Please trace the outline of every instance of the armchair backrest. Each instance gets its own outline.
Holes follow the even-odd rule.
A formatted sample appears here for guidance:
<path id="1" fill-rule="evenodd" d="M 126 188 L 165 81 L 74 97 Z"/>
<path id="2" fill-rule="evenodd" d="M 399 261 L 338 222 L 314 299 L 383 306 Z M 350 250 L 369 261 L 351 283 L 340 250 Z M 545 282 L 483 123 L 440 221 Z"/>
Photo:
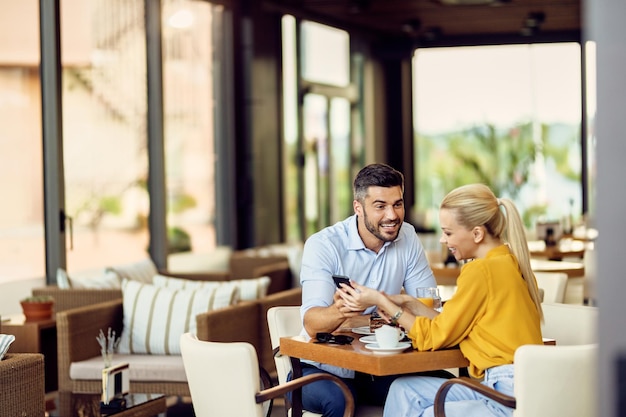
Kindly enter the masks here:
<path id="1" fill-rule="evenodd" d="M 208 417 L 212 416 L 231 417 L 263 417 L 263 404 L 257 404 L 254 395 L 260 391 L 260 378 L 258 361 L 255 349 L 251 344 L 243 342 L 224 343 L 200 341 L 190 333 L 186 333 L 181 336 L 180 343 L 181 352 L 196 417 Z"/>
<path id="2" fill-rule="evenodd" d="M 270 336 L 272 349 L 277 348 L 280 344 L 280 337 L 289 337 L 298 335 L 302 328 L 302 323 L 299 306 L 277 306 L 269 309 L 267 313 L 267 320 Z M 283 384 L 286 382 L 288 373 L 291 371 L 291 363 L 289 357 L 278 354 L 274 357 L 277 371 L 279 384 Z"/>
<path id="3" fill-rule="evenodd" d="M 565 299 L 565 295 L 568 277 L 566 273 L 562 272 L 535 272 L 536 281 L 539 288 L 543 289 L 544 292 L 543 303 L 563 303 Z"/>
<path id="4" fill-rule="evenodd" d="M 569 304 L 551 303 L 543 303 L 542 306 L 544 317 L 544 322 L 542 325 L 542 332 L 544 337 L 556 339 L 556 345 L 575 345 L 597 343 L 597 330 L 598 308 L 591 306 Z"/>
<path id="5" fill-rule="evenodd" d="M 594 417 L 597 412 L 596 404 L 597 388 L 596 380 L 597 360 L 597 344 L 563 346 L 525 345 L 517 349 L 514 360 L 515 365 L 515 385 L 514 389 L 517 406 L 514 413 L 514 417 L 550 417 L 557 416 L 580 417 Z"/>

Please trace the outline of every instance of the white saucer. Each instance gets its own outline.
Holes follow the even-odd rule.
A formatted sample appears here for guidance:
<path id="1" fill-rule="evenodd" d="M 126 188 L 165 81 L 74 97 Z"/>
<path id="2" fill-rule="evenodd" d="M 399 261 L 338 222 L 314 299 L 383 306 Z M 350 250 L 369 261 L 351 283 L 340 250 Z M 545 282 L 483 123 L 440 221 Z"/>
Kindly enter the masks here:
<path id="1" fill-rule="evenodd" d="M 383 348 L 379 347 L 377 343 L 365 344 L 365 348 L 373 351 L 373 353 L 380 355 L 389 355 L 401 352 L 405 350 L 411 346 L 411 343 L 401 342 L 396 347 L 392 348 Z"/>
<path id="2" fill-rule="evenodd" d="M 368 344 L 375 343 L 376 343 L 376 339 L 375 335 L 370 335 L 366 336 L 362 336 L 359 340 L 360 342 Z"/>
<path id="3" fill-rule="evenodd" d="M 360 327 L 352 328 L 352 332 L 357 334 L 366 335 L 373 335 L 374 333 L 370 331 L 370 330 L 369 326 L 364 326 Z"/>

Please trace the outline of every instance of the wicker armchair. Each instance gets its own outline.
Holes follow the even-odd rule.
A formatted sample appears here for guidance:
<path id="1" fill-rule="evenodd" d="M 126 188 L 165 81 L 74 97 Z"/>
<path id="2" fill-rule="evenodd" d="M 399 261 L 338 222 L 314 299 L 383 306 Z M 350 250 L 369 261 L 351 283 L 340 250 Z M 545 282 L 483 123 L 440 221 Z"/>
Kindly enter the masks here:
<path id="1" fill-rule="evenodd" d="M 32 353 L 8 353 L 0 363 L 0 416 L 44 417 L 45 412 L 45 403 L 44 358 L 42 354 Z"/>

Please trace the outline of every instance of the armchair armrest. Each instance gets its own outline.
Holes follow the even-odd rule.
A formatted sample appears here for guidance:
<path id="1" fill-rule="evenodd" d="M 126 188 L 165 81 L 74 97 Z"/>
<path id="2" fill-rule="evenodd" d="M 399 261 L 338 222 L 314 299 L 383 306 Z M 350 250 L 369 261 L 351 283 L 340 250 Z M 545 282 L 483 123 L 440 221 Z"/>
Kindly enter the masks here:
<path id="1" fill-rule="evenodd" d="M 51 296 L 54 300 L 54 311 L 57 313 L 71 309 L 118 299 L 122 299 L 122 294 L 121 289 L 76 288 L 62 289 L 57 286 L 51 285 L 45 287 L 35 288 L 31 291 L 33 296 Z"/>
<path id="2" fill-rule="evenodd" d="M 56 315 L 57 329 L 58 365 L 59 391 L 71 390 L 71 383 L 69 372 L 71 363 L 99 356 L 101 354 L 99 345 L 96 340 L 100 330 L 106 332 L 109 327 L 115 331 L 117 335 L 121 335 L 123 324 L 123 304 L 121 299 L 82 307 L 61 312 Z"/>
<path id="3" fill-rule="evenodd" d="M 273 263 L 259 266 L 254 268 L 252 273 L 254 278 L 263 276 L 267 276 L 271 279 L 267 294 L 274 294 L 292 288 L 292 274 L 287 261 L 280 261 Z"/>
<path id="4" fill-rule="evenodd" d="M 434 410 L 435 417 L 445 417 L 445 411 L 444 407 L 445 403 L 445 397 L 452 386 L 456 384 L 462 385 L 470 389 L 474 390 L 490 399 L 499 403 L 507 407 L 514 408 L 516 407 L 516 401 L 514 397 L 501 393 L 484 385 L 479 382 L 466 377 L 459 377 L 450 379 L 443 383 L 439 389 L 435 397 Z"/>
<path id="5" fill-rule="evenodd" d="M 256 394 L 256 400 L 257 404 L 280 396 L 314 382 L 321 380 L 329 380 L 336 384 L 341 390 L 344 396 L 346 403 L 346 407 L 344 411 L 344 417 L 352 417 L 354 413 L 354 400 L 350 390 L 345 383 L 335 376 L 331 374 L 318 373 L 301 377 L 262 391 Z"/>
<path id="6" fill-rule="evenodd" d="M 45 411 L 44 357 L 38 353 L 8 353 L 0 363 L 0 416 L 43 416 Z"/>
<path id="7" fill-rule="evenodd" d="M 259 346 L 259 333 L 258 304 L 253 301 L 245 301 L 234 305 L 223 308 L 202 313 L 196 316 L 197 329 L 196 331 L 198 340 L 217 342 L 237 342 L 242 341 L 250 343 L 258 350 Z"/>

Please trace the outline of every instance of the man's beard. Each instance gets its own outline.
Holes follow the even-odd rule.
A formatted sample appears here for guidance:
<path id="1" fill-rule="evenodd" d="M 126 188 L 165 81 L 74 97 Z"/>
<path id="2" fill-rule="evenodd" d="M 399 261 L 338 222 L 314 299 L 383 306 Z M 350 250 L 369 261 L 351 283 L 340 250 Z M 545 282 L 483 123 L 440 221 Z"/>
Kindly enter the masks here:
<path id="1" fill-rule="evenodd" d="M 377 238 L 384 242 L 390 242 L 395 240 L 398 236 L 399 232 L 399 227 L 396 233 L 391 237 L 387 237 L 389 236 L 384 234 L 377 228 L 379 227 L 369 222 L 367 214 L 364 209 L 364 214 L 363 218 L 364 224 L 367 230 Z M 401 220 L 398 221 L 401 223 Z"/>

